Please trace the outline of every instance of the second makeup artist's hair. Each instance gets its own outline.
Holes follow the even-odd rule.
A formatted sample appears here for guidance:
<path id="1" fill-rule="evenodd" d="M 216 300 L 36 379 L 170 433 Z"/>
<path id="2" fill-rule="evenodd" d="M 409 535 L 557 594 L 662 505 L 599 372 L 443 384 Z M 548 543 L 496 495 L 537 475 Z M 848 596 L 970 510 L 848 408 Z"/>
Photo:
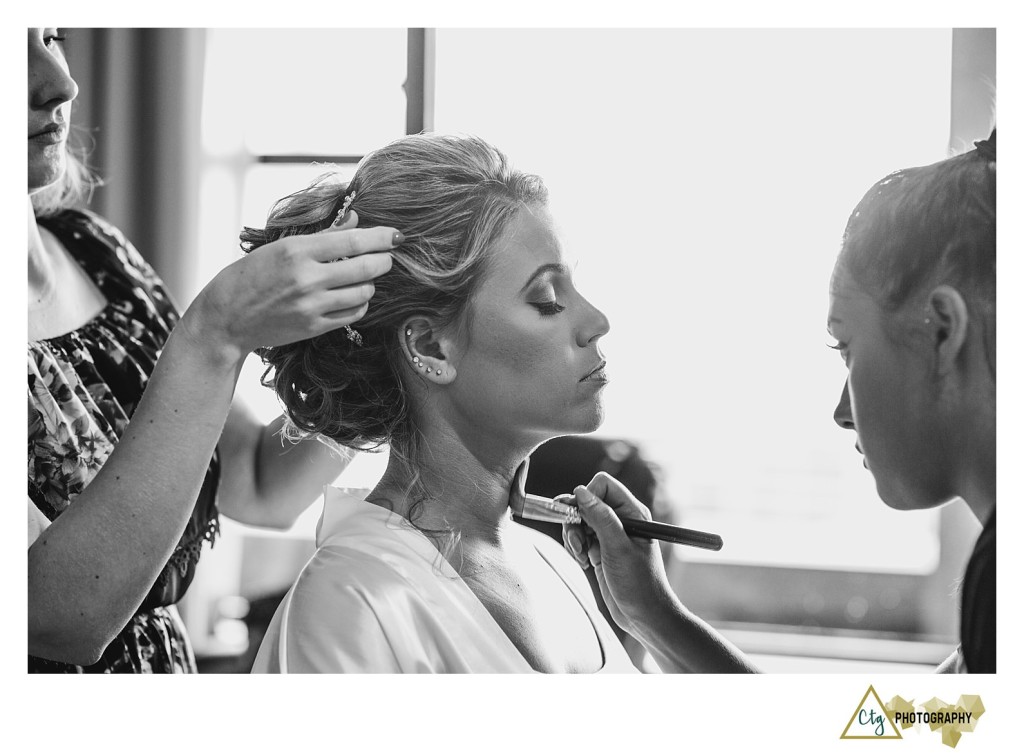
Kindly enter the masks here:
<path id="1" fill-rule="evenodd" d="M 844 271 L 873 293 L 881 305 L 892 312 L 912 303 L 939 284 L 947 284 L 957 289 L 965 299 L 971 314 L 981 323 L 986 356 L 991 373 L 995 378 L 996 236 L 996 132 L 994 128 L 989 138 L 978 142 L 973 150 L 927 166 L 900 170 L 877 182 L 862 199 L 848 221 L 836 269 Z"/>
<path id="2" fill-rule="evenodd" d="M 458 325 L 485 269 L 488 250 L 522 208 L 546 203 L 547 193 L 541 178 L 515 170 L 501 152 L 477 137 L 438 135 L 407 136 L 366 156 L 348 186 L 328 175 L 275 204 L 262 231 L 246 228 L 241 235 L 243 250 L 250 251 L 280 237 L 319 232 L 331 225 L 349 192 L 356 194 L 349 207 L 358 213 L 360 227 L 388 226 L 401 230 L 406 239 L 393 253 L 393 269 L 375 280 L 375 292 L 365 316 L 354 324 L 364 342 L 356 346 L 343 328 L 293 344 L 262 349 L 261 356 L 268 367 L 263 383 L 273 387 L 286 412 L 293 436 L 322 436 L 349 448 L 369 449 L 386 444 L 408 461 L 416 456 L 417 432 L 409 409 L 407 382 L 419 377 L 404 357 L 399 339 L 403 322 L 410 316 L 423 314 L 444 325 Z"/>

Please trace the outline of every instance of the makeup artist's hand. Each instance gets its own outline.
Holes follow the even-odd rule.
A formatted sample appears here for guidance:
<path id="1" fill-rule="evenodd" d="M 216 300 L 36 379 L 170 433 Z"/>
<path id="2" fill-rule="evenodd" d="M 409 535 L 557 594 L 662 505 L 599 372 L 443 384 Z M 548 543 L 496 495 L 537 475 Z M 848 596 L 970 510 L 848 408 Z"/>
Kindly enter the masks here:
<path id="1" fill-rule="evenodd" d="M 357 321 L 363 316 L 375 291 L 373 281 L 393 266 L 390 251 L 404 239 L 396 229 L 387 227 L 357 229 L 358 216 L 351 210 L 343 223 L 316 234 L 289 236 L 263 245 L 225 268 L 204 288 L 182 318 L 181 328 L 195 343 L 219 358 L 231 362 L 239 361 L 255 348 L 283 344 L 309 338 Z"/>
<path id="2" fill-rule="evenodd" d="M 593 566 L 602 594 L 613 618 L 623 629 L 633 632 L 637 623 L 643 623 L 646 615 L 655 607 L 674 603 L 676 598 L 669 585 L 658 543 L 650 539 L 629 537 L 624 530 L 619 518 L 651 519 L 650 511 L 632 495 L 626 487 L 608 474 L 601 472 L 596 475 L 586 487 L 578 486 L 573 495 L 585 525 L 563 525 L 563 542 L 582 567 Z"/>

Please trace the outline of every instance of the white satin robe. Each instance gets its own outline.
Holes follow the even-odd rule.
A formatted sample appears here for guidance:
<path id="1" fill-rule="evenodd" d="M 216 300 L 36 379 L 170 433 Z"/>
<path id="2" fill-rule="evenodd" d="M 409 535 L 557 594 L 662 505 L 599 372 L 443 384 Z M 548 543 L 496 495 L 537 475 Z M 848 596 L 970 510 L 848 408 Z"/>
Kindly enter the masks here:
<path id="1" fill-rule="evenodd" d="M 257 673 L 528 673 L 534 671 L 472 591 L 424 535 L 402 518 L 365 500 L 368 490 L 325 489 L 324 511 L 317 529 L 317 550 L 277 609 L 251 670 Z M 517 534 L 527 537 L 584 608 L 592 623 L 605 656 L 602 672 L 637 672 L 599 610 L 582 570 L 556 541 L 518 524 Z"/>

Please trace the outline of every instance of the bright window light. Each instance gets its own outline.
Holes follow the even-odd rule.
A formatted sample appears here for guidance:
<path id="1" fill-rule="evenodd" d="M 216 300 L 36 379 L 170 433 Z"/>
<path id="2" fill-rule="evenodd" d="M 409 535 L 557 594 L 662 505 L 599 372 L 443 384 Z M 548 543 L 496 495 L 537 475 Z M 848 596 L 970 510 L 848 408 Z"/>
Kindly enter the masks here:
<path id="1" fill-rule="evenodd" d="M 824 347 L 828 280 L 848 214 L 873 182 L 897 168 L 944 159 L 949 135 L 951 33 L 944 30 L 438 30 L 435 128 L 480 135 L 503 149 L 518 166 L 543 176 L 552 194 L 551 207 L 569 253 L 578 259 L 576 286 L 610 317 L 613 329 L 603 342 L 612 381 L 606 392 L 607 420 L 599 433 L 636 439 L 665 471 L 668 491 L 683 525 L 717 531 L 727 543 L 721 553 L 677 552 L 688 559 L 833 569 L 927 574 L 938 559 L 938 515 L 896 513 L 881 504 L 849 432 L 838 429 L 831 417 L 846 375 L 838 356 Z"/>

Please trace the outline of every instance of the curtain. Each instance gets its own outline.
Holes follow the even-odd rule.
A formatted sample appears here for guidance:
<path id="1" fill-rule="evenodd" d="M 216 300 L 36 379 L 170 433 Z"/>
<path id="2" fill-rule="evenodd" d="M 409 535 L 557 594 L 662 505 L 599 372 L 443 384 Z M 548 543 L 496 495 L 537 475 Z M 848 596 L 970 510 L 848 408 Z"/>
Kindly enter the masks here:
<path id="1" fill-rule="evenodd" d="M 89 162 L 105 183 L 96 192 L 89 207 L 118 225 L 160 275 L 181 305 L 193 275 L 197 242 L 198 191 L 200 156 L 200 123 L 205 36 L 203 29 L 160 29 L 71 29 L 66 53 L 71 71 L 81 90 L 71 112 L 78 140 L 91 149 Z"/>

